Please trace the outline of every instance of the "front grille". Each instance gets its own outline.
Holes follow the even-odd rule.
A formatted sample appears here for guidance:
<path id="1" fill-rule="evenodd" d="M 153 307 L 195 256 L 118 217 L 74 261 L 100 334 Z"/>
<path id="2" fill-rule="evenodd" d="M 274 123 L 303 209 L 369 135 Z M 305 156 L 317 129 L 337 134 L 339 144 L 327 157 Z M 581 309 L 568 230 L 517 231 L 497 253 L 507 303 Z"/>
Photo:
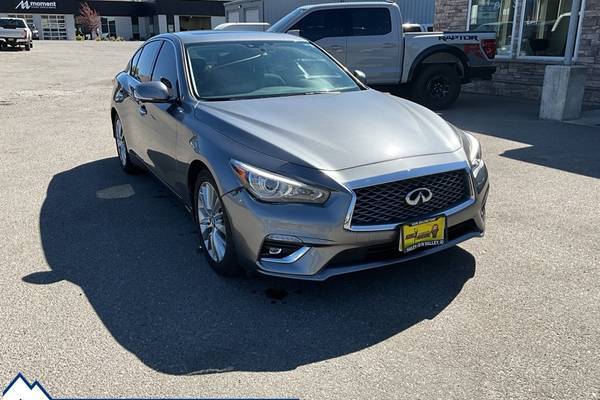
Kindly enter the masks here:
<path id="1" fill-rule="evenodd" d="M 440 212 L 458 205 L 469 199 L 470 195 L 470 187 L 466 170 L 457 170 L 419 177 L 383 184 L 363 188 L 355 189 L 356 201 L 352 216 L 352 226 L 389 224 L 398 223 Z M 428 188 L 434 196 L 428 202 L 413 206 L 406 203 L 406 195 L 417 188 Z"/>

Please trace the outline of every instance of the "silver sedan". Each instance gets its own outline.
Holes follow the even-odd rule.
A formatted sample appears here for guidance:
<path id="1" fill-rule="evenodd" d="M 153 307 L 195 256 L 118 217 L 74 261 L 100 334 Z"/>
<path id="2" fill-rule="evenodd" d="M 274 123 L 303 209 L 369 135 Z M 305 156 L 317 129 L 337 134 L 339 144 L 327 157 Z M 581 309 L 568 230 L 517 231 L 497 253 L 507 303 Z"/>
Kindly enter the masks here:
<path id="1" fill-rule="evenodd" d="M 429 110 L 411 102 L 367 88 L 365 75 L 359 71 L 350 72 L 316 45 L 296 36 L 256 32 L 210 32 L 163 34 L 146 42 L 133 56 L 126 69 L 117 75 L 112 96 L 111 118 L 121 167 L 128 173 L 147 168 L 182 200 L 198 224 L 201 245 L 210 266 L 219 274 L 232 275 L 245 270 L 298 279 L 323 280 L 334 275 L 390 265 L 435 253 L 485 232 L 485 205 L 488 192 L 488 176 L 479 143 L 473 136 L 454 127 Z"/>

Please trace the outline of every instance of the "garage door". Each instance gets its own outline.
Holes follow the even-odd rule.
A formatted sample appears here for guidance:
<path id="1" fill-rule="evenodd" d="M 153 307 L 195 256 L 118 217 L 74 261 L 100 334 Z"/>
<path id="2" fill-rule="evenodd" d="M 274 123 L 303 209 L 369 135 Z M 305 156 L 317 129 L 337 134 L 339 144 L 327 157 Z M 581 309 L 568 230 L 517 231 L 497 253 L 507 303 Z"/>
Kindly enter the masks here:
<path id="1" fill-rule="evenodd" d="M 44 40 L 67 40 L 67 33 L 64 15 L 41 15 L 42 25 L 42 32 Z"/>

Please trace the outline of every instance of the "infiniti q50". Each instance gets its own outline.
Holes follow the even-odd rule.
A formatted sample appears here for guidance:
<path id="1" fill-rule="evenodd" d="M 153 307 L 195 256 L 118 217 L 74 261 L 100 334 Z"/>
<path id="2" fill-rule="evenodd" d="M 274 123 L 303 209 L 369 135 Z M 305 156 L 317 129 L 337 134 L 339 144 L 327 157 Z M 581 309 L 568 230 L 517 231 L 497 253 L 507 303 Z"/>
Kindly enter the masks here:
<path id="1" fill-rule="evenodd" d="M 437 252 L 483 234 L 485 227 L 485 206 L 488 190 L 488 175 L 477 138 L 453 126 L 423 106 L 370 89 L 362 72 L 349 71 L 317 46 L 299 37 L 273 33 L 212 31 L 160 35 L 149 40 L 133 55 L 126 69 L 116 76 L 110 113 L 120 166 L 129 173 L 141 168 L 149 170 L 183 201 L 197 223 L 202 250 L 209 265 L 219 274 L 232 275 L 247 270 L 270 275 L 300 279 L 323 280 L 334 275 L 395 264 Z"/>

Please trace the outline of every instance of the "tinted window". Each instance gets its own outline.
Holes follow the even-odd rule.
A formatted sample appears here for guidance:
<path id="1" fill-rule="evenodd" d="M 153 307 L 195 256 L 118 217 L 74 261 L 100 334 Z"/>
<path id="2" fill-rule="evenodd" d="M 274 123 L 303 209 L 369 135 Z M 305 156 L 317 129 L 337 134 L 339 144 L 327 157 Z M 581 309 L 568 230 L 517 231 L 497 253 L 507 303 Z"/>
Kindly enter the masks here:
<path id="1" fill-rule="evenodd" d="M 130 62 L 129 66 L 130 73 L 131 75 L 137 78 L 138 77 L 137 64 L 142 51 L 142 49 L 139 49 L 134 56 Z"/>
<path id="2" fill-rule="evenodd" d="M 351 8 L 346 10 L 350 15 L 352 36 L 361 36 L 384 35 L 390 33 L 392 29 L 391 24 L 391 17 L 388 9 L 384 8 Z"/>
<path id="3" fill-rule="evenodd" d="M 312 41 L 316 41 L 328 37 L 334 37 L 347 36 L 342 14 L 341 10 L 323 10 L 312 12 L 292 27 L 291 30 L 300 30 L 300 36 Z"/>
<path id="4" fill-rule="evenodd" d="M 165 78 L 170 84 L 171 94 L 175 96 L 177 93 L 177 84 L 178 78 L 176 64 L 176 58 L 175 51 L 172 44 L 169 42 L 165 42 L 161 49 L 156 62 L 152 76 L 152 81 L 163 81 L 166 85 Z"/>
<path id="5" fill-rule="evenodd" d="M 142 82 L 150 81 L 155 59 L 163 41 L 154 41 L 145 45 L 142 50 L 138 61 L 135 67 L 136 74 L 131 74 Z"/>

